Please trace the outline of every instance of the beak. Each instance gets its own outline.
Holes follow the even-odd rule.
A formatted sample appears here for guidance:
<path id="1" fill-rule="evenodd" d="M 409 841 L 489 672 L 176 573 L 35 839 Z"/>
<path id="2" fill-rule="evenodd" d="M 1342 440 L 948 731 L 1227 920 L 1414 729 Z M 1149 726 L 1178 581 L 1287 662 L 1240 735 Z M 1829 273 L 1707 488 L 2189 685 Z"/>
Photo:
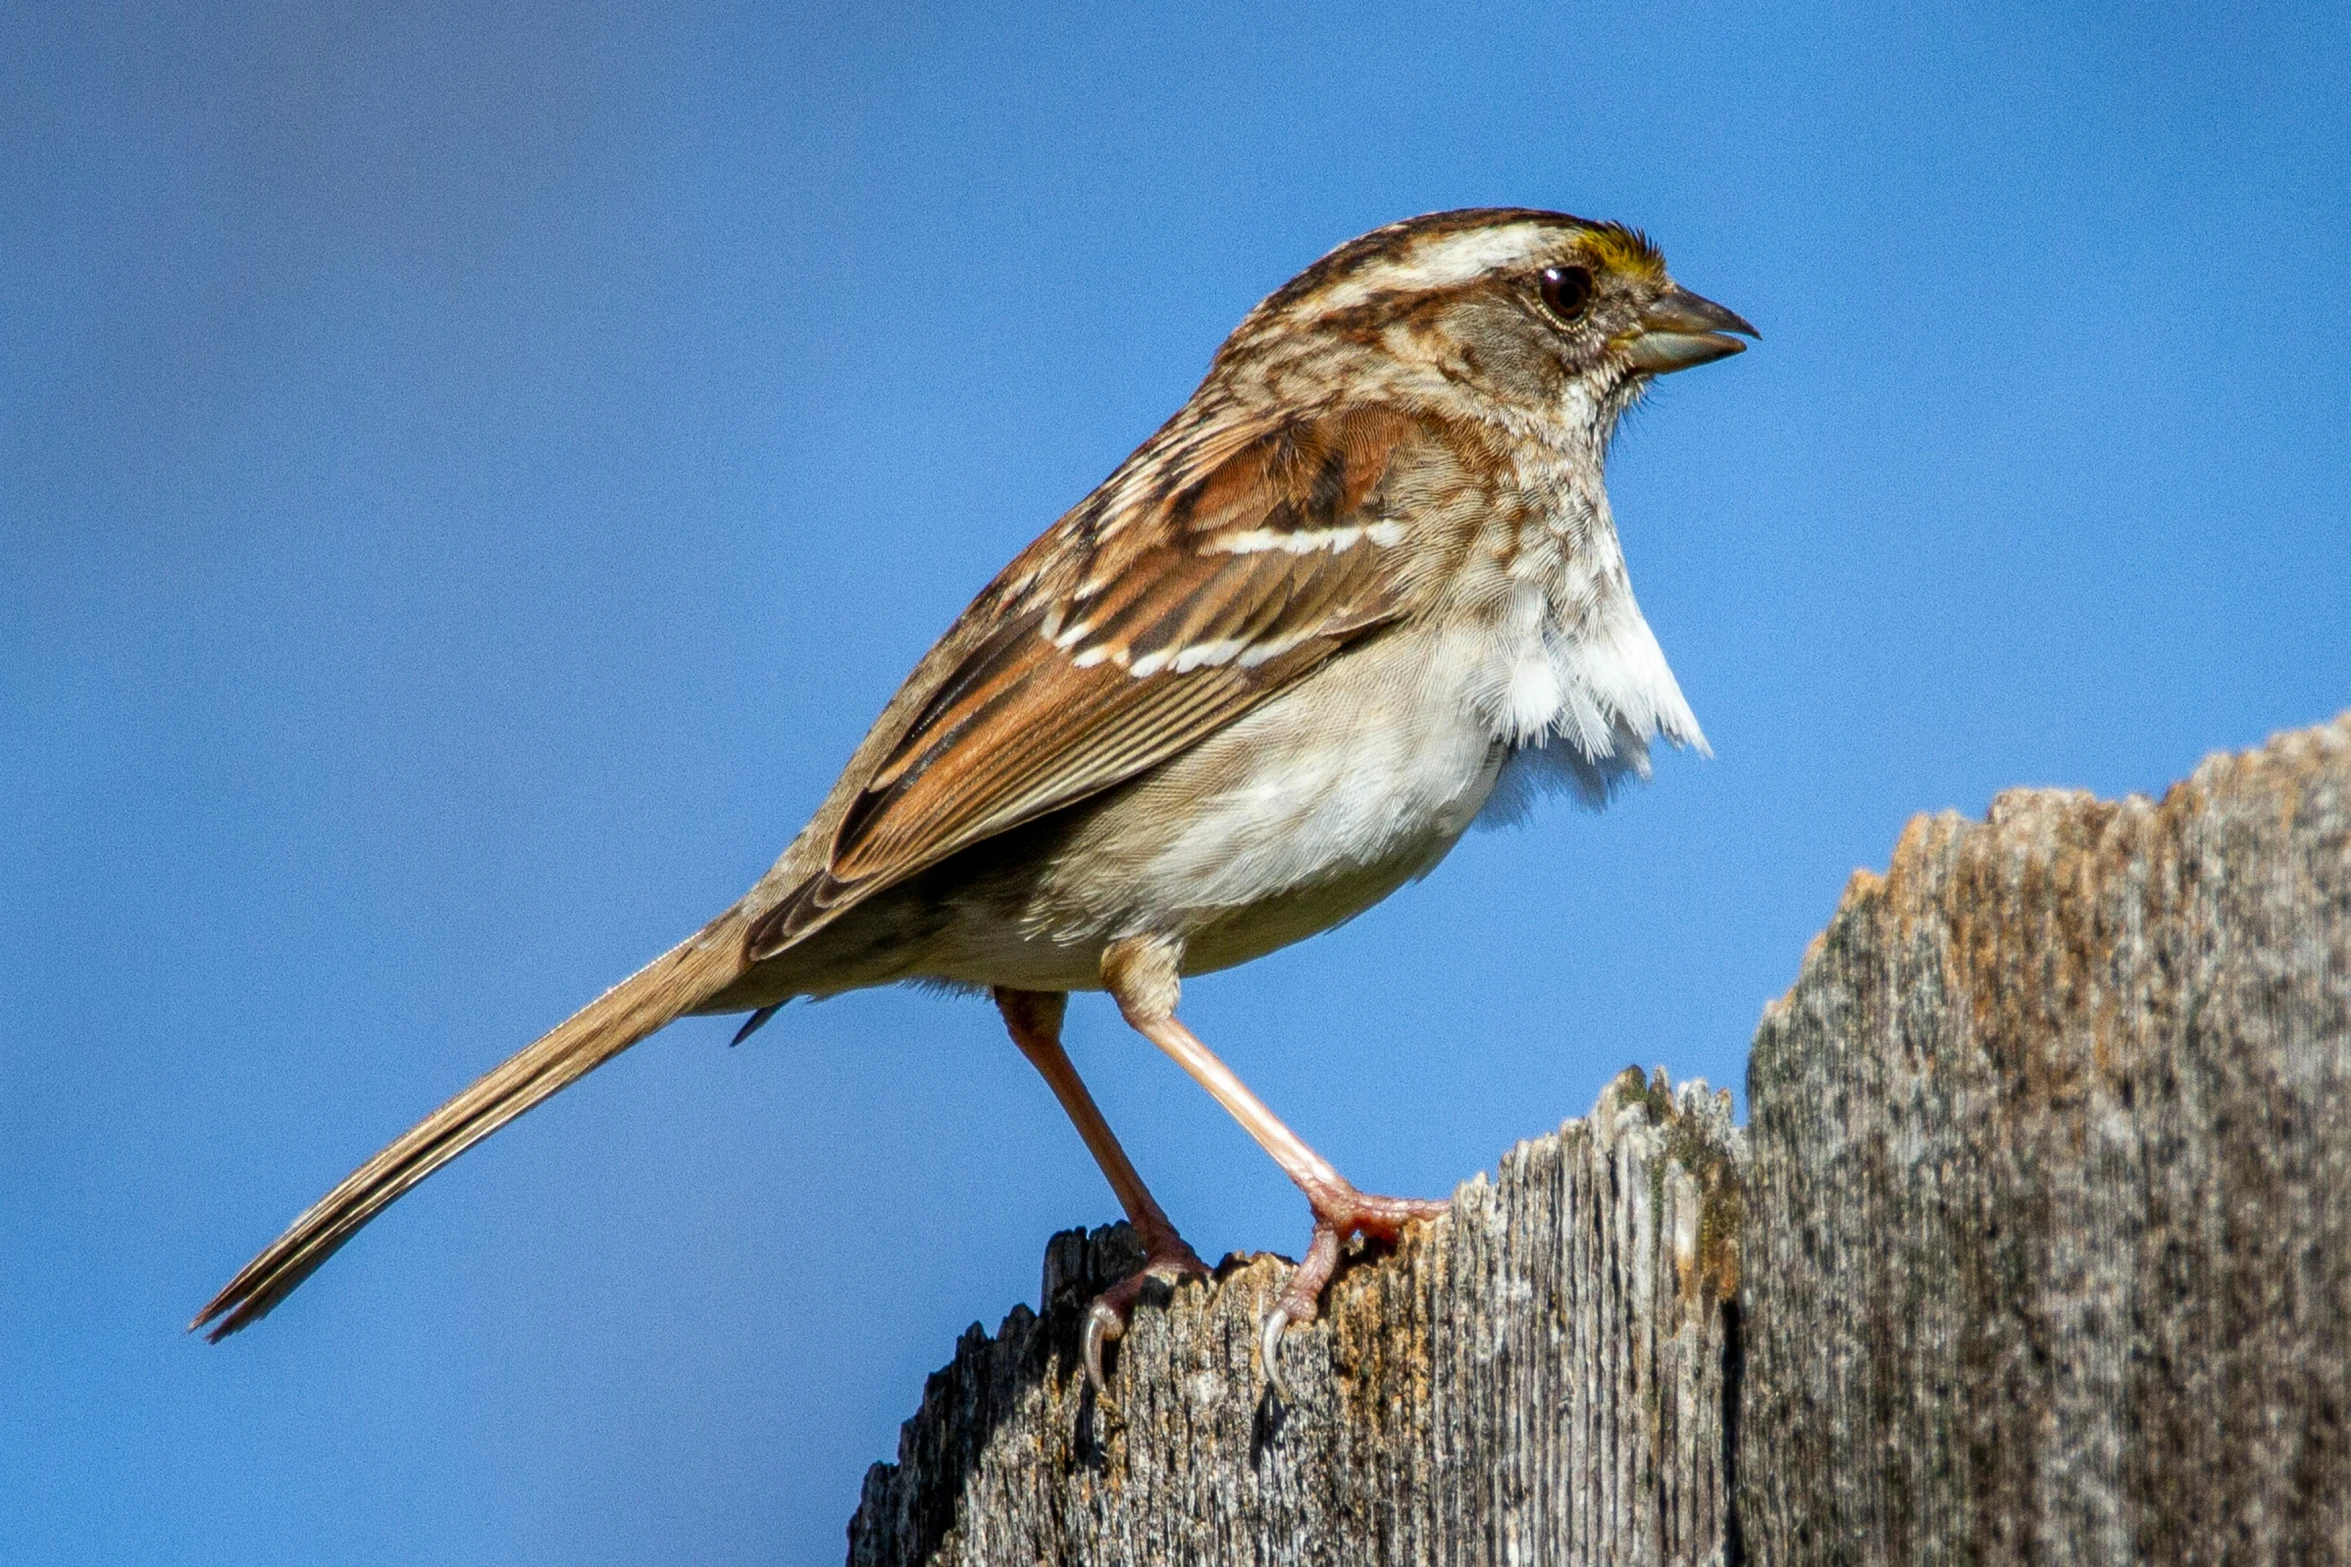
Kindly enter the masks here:
<path id="1" fill-rule="evenodd" d="M 1644 311 L 1635 330 L 1616 339 L 1616 344 L 1637 369 L 1656 375 L 1690 368 L 1744 351 L 1747 345 L 1728 333 L 1760 338 L 1754 327 L 1735 312 L 1673 284 Z"/>

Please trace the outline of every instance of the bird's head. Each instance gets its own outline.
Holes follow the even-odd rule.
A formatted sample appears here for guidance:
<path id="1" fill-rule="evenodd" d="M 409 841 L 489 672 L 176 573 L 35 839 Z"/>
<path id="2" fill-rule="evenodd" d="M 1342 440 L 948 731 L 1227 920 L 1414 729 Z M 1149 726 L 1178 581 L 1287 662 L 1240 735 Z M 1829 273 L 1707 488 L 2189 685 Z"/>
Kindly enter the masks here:
<path id="1" fill-rule="evenodd" d="M 1388 379 L 1402 396 L 1421 393 L 1502 413 L 1553 419 L 1580 409 L 1604 431 L 1654 377 L 1738 353 L 1757 332 L 1743 317 L 1676 284 L 1648 238 L 1621 225 L 1533 209 L 1465 209 L 1403 220 L 1350 241 L 1319 260 L 1253 310 L 1220 351 L 1213 376 L 1257 385 L 1288 403 L 1313 399 L 1317 375 L 1358 393 L 1364 378 Z"/>

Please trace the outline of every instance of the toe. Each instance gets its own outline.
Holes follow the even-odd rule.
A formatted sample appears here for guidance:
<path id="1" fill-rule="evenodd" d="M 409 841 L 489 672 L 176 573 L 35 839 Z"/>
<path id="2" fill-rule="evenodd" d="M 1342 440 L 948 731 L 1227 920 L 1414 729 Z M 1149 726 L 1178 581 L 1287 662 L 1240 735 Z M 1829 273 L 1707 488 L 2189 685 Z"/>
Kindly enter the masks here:
<path id="1" fill-rule="evenodd" d="M 1210 1276 L 1210 1270 L 1189 1246 L 1179 1241 L 1173 1250 L 1149 1254 L 1142 1273 L 1172 1286 L 1188 1279 L 1204 1279 Z"/>
<path id="2" fill-rule="evenodd" d="M 1387 1241 L 1398 1240 L 1405 1225 L 1418 1220 L 1430 1220 L 1446 1215 L 1452 1206 L 1448 1200 L 1391 1197 L 1352 1192 L 1335 1206 L 1331 1218 L 1344 1230 L 1358 1231 L 1369 1237 Z"/>
<path id="3" fill-rule="evenodd" d="M 1154 1281 L 1172 1287 L 1189 1278 L 1206 1278 L 1210 1271 L 1179 1237 L 1169 1243 L 1155 1246 L 1148 1253 L 1143 1267 L 1097 1295 L 1087 1307 L 1081 1342 L 1086 1379 L 1100 1401 L 1111 1402 L 1105 1367 L 1105 1347 L 1125 1336 L 1133 1312 L 1148 1285 Z"/>
<path id="4" fill-rule="evenodd" d="M 1339 1250 L 1339 1231 L 1328 1223 L 1318 1222 L 1305 1258 L 1297 1265 L 1267 1319 L 1260 1337 L 1261 1359 L 1269 1386 L 1282 1401 L 1291 1402 L 1288 1387 L 1280 1372 L 1280 1343 L 1289 1325 L 1309 1325 L 1318 1317 L 1320 1292 L 1335 1271 Z"/>

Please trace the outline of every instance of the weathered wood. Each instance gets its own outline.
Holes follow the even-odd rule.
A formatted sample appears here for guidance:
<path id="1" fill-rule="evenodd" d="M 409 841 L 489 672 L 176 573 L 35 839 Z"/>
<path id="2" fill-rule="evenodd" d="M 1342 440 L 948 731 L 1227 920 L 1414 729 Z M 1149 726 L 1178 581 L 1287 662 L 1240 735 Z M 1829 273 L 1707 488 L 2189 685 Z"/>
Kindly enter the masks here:
<path id="1" fill-rule="evenodd" d="M 1983 825 L 1944 815 L 1910 825 L 1884 878 L 1859 873 L 1789 996 L 1767 1014 L 1751 1055 L 1746 1412 L 1749 1442 L 1740 1511 L 1747 1543 L 1761 1562 L 2351 1562 L 2351 718 L 2205 764 L 2157 803 L 2042 790 L 2003 794 Z"/>
<path id="2" fill-rule="evenodd" d="M 850 1537 L 855 1566 L 1111 1563 L 2351 1562 L 2351 717 L 2203 767 L 2158 802 L 2031 790 L 2002 795 L 1985 823 L 1922 817 L 1905 832 L 1886 877 L 1858 874 L 1787 997 L 1767 1012 L 1751 1060 L 1752 1157 L 1722 1098 L 1625 1074 L 1588 1118 L 1522 1146 L 1456 1196 L 1453 1215 L 1341 1276 L 1323 1322 L 1285 1346 L 1296 1407 L 1267 1399 L 1254 1330 L 1285 1269 L 1259 1257 L 1142 1309 L 1112 1371 L 1123 1418 L 1093 1408 L 1074 1365 L 1081 1303 L 1134 1262 L 1122 1229 L 1055 1237 L 1042 1317 L 1019 1308 L 992 1340 L 974 1326 L 903 1432 L 899 1464 L 873 1468 Z"/>
<path id="3" fill-rule="evenodd" d="M 1080 1305 L 1136 1263 L 1123 1227 L 1057 1236 L 1048 1254 L 1043 1317 L 1018 1307 L 991 1340 L 975 1323 L 903 1432 L 898 1464 L 873 1467 L 850 1535 L 854 1567 L 1099 1564 L 1382 1563 L 1720 1560 L 1729 1507 L 1723 1465 L 1725 1297 L 1736 1290 L 1736 1145 L 1728 1097 L 1627 1072 L 1604 1093 L 1592 1116 L 1513 1149 L 1493 1184 L 1481 1177 L 1458 1189 L 1450 1216 L 1411 1233 L 1391 1258 L 1342 1273 L 1316 1326 L 1289 1334 L 1282 1364 L 1296 1404 L 1271 1399 L 1257 1362 L 1257 1327 L 1288 1269 L 1272 1257 L 1228 1262 L 1217 1278 L 1140 1309 L 1110 1371 L 1117 1412 L 1096 1409 L 1076 1366 Z"/>

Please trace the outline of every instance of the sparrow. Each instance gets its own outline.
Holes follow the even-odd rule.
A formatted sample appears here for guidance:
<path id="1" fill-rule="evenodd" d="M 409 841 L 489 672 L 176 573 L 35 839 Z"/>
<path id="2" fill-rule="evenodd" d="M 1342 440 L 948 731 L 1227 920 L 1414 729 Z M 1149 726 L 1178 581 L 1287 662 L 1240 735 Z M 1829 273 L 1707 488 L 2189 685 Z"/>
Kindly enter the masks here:
<path id="1" fill-rule="evenodd" d="M 1068 993 L 1098 990 L 1230 1112 L 1306 1195 L 1311 1241 L 1263 1324 L 1261 1361 L 1277 1393 L 1282 1333 L 1311 1320 L 1348 1239 L 1390 1240 L 1447 1204 L 1361 1192 L 1275 1115 L 1177 1016 L 1181 979 L 1233 966 L 1341 923 L 1431 870 L 1471 824 L 1561 787 L 1595 804 L 1648 768 L 1653 741 L 1705 749 L 1704 737 L 1633 594 L 1602 479 L 1611 434 L 1656 377 L 1741 352 L 1748 321 L 1676 284 L 1647 237 L 1620 224 L 1514 207 L 1438 212 L 1378 228 L 1321 258 L 1246 315 L 1183 408 L 981 591 L 898 689 L 805 829 L 735 905 L 458 1094 L 336 1186 L 233 1278 L 190 1324 L 216 1341 L 263 1316 L 389 1203 L 468 1147 L 681 1015 L 748 1013 L 737 1043 L 790 1001 L 909 981 L 991 994 L 1014 1043 L 1044 1078 L 1101 1168 L 1145 1250 L 1145 1268 L 1092 1303 L 1082 1338 L 1087 1377 L 1103 1392 L 1103 1347 L 1122 1335 L 1147 1284 L 1206 1273 L 1130 1162 L 1059 1041 Z"/>

